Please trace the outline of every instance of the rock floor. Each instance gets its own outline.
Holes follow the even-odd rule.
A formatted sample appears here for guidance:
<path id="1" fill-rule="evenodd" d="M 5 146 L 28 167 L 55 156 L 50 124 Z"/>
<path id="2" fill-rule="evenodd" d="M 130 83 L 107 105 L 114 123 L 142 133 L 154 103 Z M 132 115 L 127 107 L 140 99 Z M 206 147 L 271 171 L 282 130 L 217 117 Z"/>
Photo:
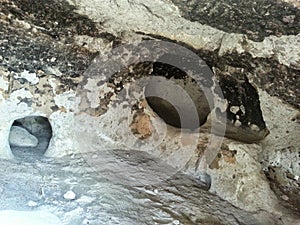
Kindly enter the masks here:
<path id="1" fill-rule="evenodd" d="M 89 166 L 87 158 L 96 158 L 95 155 L 76 155 L 59 159 L 47 158 L 36 159 L 27 157 L 22 161 L 13 161 L 1 160 L 0 199 L 0 211 L 0 218 L 6 218 L 9 213 L 15 212 L 16 215 L 27 212 L 47 212 L 49 217 L 58 218 L 62 225 L 93 224 L 97 225 L 104 224 L 209 224 L 281 224 L 280 220 L 274 219 L 266 211 L 258 214 L 248 213 L 236 208 L 227 202 L 204 190 L 199 183 L 189 176 L 181 174 L 172 174 L 172 168 L 163 165 L 159 160 L 152 158 L 145 153 L 130 152 L 119 150 L 100 152 L 99 167 Z M 72 190 L 76 196 L 74 200 L 65 199 L 64 194 Z M 110 166 L 101 166 L 102 162 Z M 3 219 L 0 224 L 6 225 Z M 43 224 L 32 221 L 32 224 Z M 38 218 L 32 215 L 33 220 Z"/>

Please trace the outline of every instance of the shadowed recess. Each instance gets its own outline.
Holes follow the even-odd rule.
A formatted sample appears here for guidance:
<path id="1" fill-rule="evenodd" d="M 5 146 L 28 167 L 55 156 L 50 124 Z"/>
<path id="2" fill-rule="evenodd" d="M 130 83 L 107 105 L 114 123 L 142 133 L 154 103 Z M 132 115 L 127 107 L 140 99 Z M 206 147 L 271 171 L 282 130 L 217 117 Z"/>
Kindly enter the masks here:
<path id="1" fill-rule="evenodd" d="M 38 116 L 30 116 L 18 119 L 13 122 L 10 132 L 9 141 L 12 152 L 16 158 L 24 160 L 28 160 L 38 158 L 43 156 L 47 150 L 50 141 L 52 137 L 52 129 L 49 121 L 46 117 Z"/>
<path id="2" fill-rule="evenodd" d="M 153 66 L 152 78 L 147 85 L 145 89 L 145 94 L 147 102 L 154 112 L 168 124 L 178 128 L 195 129 L 202 125 L 206 122 L 208 114 L 210 113 L 210 106 L 204 93 L 194 80 L 183 71 L 171 65 L 159 62 L 155 62 Z"/>

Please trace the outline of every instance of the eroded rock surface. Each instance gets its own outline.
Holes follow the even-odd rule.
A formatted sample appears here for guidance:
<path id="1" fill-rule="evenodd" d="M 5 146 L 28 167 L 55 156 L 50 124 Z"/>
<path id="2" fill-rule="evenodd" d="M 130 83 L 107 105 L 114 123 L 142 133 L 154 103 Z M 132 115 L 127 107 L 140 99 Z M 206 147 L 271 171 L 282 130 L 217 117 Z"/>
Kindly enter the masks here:
<path id="1" fill-rule="evenodd" d="M 187 224 L 209 223 L 214 224 L 295 224 L 299 223 L 298 209 L 299 177 L 298 133 L 300 53 L 298 27 L 299 10 L 286 3 L 267 1 L 245 2 L 229 5 L 224 1 L 205 1 L 207 8 L 197 8 L 193 1 L 173 2 L 162 0 L 129 1 L 117 0 L 56 1 L 2 0 L 0 7 L 0 114 L 0 157 L 13 158 L 8 141 L 9 131 L 14 120 L 33 115 L 48 117 L 53 131 L 52 138 L 46 156 L 56 157 L 64 155 L 119 148 L 130 150 L 143 150 L 179 171 L 192 175 L 192 183 L 181 176 L 165 186 L 157 187 L 162 194 L 149 193 L 142 188 L 142 193 L 123 186 L 103 201 L 107 208 L 93 202 L 92 206 L 78 206 L 83 202 L 92 202 L 91 198 L 109 193 L 110 188 L 101 187 L 105 183 L 90 181 L 98 175 L 88 173 L 88 167 L 80 167 L 77 175 L 73 169 L 70 175 L 81 181 L 73 183 L 68 180 L 60 186 L 63 175 L 57 174 L 58 179 L 50 176 L 67 168 L 69 162 L 82 166 L 80 161 L 63 159 L 56 168 L 51 160 L 44 164 L 46 170 L 35 170 L 34 164 L 16 165 L 12 162 L 6 162 L 9 166 L 1 168 L 6 176 L 0 181 L 7 181 L 1 200 L 0 206 L 8 208 L 12 205 L 23 208 L 15 200 L 17 191 L 27 186 L 15 186 L 17 177 L 10 177 L 9 168 L 22 171 L 37 171 L 37 176 L 31 176 L 35 183 L 26 190 L 33 196 L 22 199 L 40 203 L 42 208 L 45 200 L 51 209 L 58 210 L 58 216 L 64 214 L 67 207 L 66 223 L 73 224 L 91 220 L 97 224 L 99 218 L 106 222 L 111 212 L 114 222 L 125 217 L 129 225 L 141 220 L 146 224 L 153 224 L 153 218 L 158 223 L 170 224 L 180 222 Z M 155 74 L 161 68 L 152 62 L 134 63 L 128 66 L 112 64 L 103 68 L 114 72 L 111 77 L 97 71 L 103 64 L 95 64 L 101 55 L 99 63 L 110 59 L 110 50 L 114 47 L 120 47 L 126 53 L 121 60 L 138 59 L 140 55 L 131 55 L 121 44 L 140 44 L 144 41 L 164 41 L 185 47 L 204 60 L 218 78 L 212 82 L 204 83 L 217 99 L 222 100 L 211 88 L 215 83 L 219 83 L 226 101 L 218 101 L 221 113 L 214 107 L 199 132 L 184 132 L 165 123 L 146 102 L 142 84 L 137 81 Z M 237 207 L 253 212 L 254 217 L 229 205 L 215 196 L 196 188 L 195 178 L 206 169 L 212 180 L 211 191 Z M 226 112 L 225 122 L 228 126 L 225 140 L 210 132 L 211 122 Z M 61 195 L 72 189 L 78 195 L 86 190 L 92 195 L 75 202 L 63 202 Z M 238 19 L 222 28 L 223 18 L 242 17 L 252 14 L 244 20 L 256 22 L 237 24 Z M 136 205 L 118 209 L 111 202 L 114 196 L 122 197 L 117 202 L 129 202 L 133 199 Z M 47 192 L 38 197 L 42 179 L 51 179 Z M 163 69 L 164 76 L 174 80 L 181 71 Z M 157 45 L 156 59 L 165 55 L 165 49 Z M 128 218 L 127 211 L 147 213 L 142 219 L 138 213 Z M 253 7 L 241 8 L 241 4 L 253 4 Z M 292 211 L 282 208 L 282 200 Z M 208 169 L 203 163 L 202 158 L 208 159 Z M 73 221 L 71 215 L 81 215 Z M 207 146 L 217 151 L 207 151 Z M 197 81 L 197 77 L 192 73 L 191 77 Z M 187 12 L 191 8 L 195 9 L 193 13 Z M 251 143 L 263 139 L 262 143 Z M 97 212 L 89 214 L 91 208 Z M 24 184 L 29 182 L 20 178 Z M 209 19 L 218 15 L 217 19 Z"/>
<path id="2" fill-rule="evenodd" d="M 172 172 L 172 168 L 165 165 L 163 161 L 153 158 L 149 155 L 142 153 L 143 157 L 139 156 L 134 152 L 117 150 L 108 152 L 98 151 L 99 160 L 104 163 L 102 168 L 105 172 L 86 163 L 86 158 L 94 156 L 87 154 L 70 158 L 46 159 L 32 163 L 24 163 L 20 164 L 1 160 L 4 169 L 0 168 L 2 173 L 0 182 L 1 188 L 0 199 L 1 203 L 0 210 L 10 209 L 21 211 L 37 210 L 51 211 L 64 225 L 87 224 L 95 225 L 114 224 L 170 224 L 189 224 L 193 225 L 204 224 L 214 225 L 219 224 L 233 224 L 258 225 L 262 224 L 275 225 L 283 224 L 266 212 L 261 212 L 257 214 L 244 212 L 209 192 L 202 190 L 200 185 L 192 178 L 182 174 L 175 175 L 166 179 L 165 173 L 156 173 L 163 170 L 159 167 L 163 166 L 166 172 Z M 125 185 L 116 172 L 115 168 L 122 172 L 129 183 L 133 181 L 137 184 L 141 181 L 134 171 L 140 170 L 139 174 L 143 173 L 143 178 L 147 183 L 147 180 L 156 181 L 150 185 Z M 69 201 L 62 196 L 71 188 L 76 194 L 76 200 Z M 37 205 L 33 207 L 26 205 L 30 201 L 34 201 Z M 153 165 L 147 168 L 143 165 Z M 128 158 L 128 154 L 134 156 Z"/>
<path id="3" fill-rule="evenodd" d="M 237 2 L 232 0 L 212 1 L 203 1 L 189 0 L 185 1 L 175 0 L 171 0 L 175 5 L 179 7 L 182 16 L 191 21 L 194 21 L 214 27 L 229 33 L 237 33 L 246 34 L 251 39 L 257 41 L 263 41 L 264 38 L 273 35 L 277 36 L 288 35 L 297 35 L 299 31 L 298 27 L 300 14 L 299 10 L 292 5 L 281 1 L 268 0 L 248 1 L 243 1 Z"/>

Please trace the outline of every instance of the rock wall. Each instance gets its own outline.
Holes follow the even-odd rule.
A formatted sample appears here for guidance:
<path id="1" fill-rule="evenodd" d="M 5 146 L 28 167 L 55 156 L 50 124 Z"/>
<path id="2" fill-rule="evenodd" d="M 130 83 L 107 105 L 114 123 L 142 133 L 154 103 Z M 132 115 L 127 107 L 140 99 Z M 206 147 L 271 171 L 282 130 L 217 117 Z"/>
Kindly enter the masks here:
<path id="1" fill-rule="evenodd" d="M 0 23 L 3 28 L 0 32 L 0 111 L 0 157 L 13 159 L 8 140 L 11 125 L 17 119 L 29 116 L 46 116 L 52 127 L 53 135 L 46 156 L 54 157 L 86 152 L 119 148 L 146 151 L 160 158 L 177 169 L 198 177 L 204 169 L 212 178 L 211 191 L 239 207 L 251 211 L 264 209 L 281 218 L 286 225 L 296 220 L 292 216 L 284 218 L 287 213 L 280 205 L 284 203 L 297 212 L 300 171 L 299 140 L 299 102 L 300 38 L 297 27 L 299 23 L 299 9 L 279 1 L 260 1 L 252 7 L 247 7 L 247 2 L 234 4 L 230 1 L 203 1 L 204 8 L 192 1 L 187 2 L 158 0 L 154 1 L 76 1 L 34 1 L 4 0 L 0 6 Z M 198 81 L 209 97 L 204 105 L 196 106 L 197 115 L 202 115 L 200 133 L 183 130 L 167 125 L 158 109 L 164 108 L 168 113 L 174 111 L 171 106 L 155 101 L 156 106 L 147 99 L 145 88 L 149 83 L 149 77 L 158 74 L 163 76 L 186 90 L 191 90 Z M 215 74 L 202 81 L 193 70 L 187 66 L 190 74 L 153 62 L 176 56 L 177 52 L 168 51 L 167 46 L 161 43 L 166 43 L 182 47 L 203 60 Z M 203 97 L 203 92 L 195 89 L 192 93 L 196 102 Z M 146 40 L 155 43 L 155 48 L 148 49 L 144 44 Z M 193 58 L 185 57 L 179 63 L 186 65 Z M 176 103 L 183 96 L 170 98 Z M 254 17 L 244 18 L 246 14 Z M 179 109 L 186 109 L 183 104 Z"/>

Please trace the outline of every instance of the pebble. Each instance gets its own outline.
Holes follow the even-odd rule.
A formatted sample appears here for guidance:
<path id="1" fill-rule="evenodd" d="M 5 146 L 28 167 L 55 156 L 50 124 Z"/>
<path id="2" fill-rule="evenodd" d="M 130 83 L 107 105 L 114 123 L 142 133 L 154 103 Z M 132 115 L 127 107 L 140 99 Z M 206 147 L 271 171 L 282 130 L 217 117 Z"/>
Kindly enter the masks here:
<path id="1" fill-rule="evenodd" d="M 209 190 L 211 186 L 211 179 L 210 175 L 203 171 L 199 172 L 197 179 L 198 183 L 206 190 Z"/>
<path id="2" fill-rule="evenodd" d="M 37 203 L 33 201 L 30 201 L 26 204 L 30 207 L 36 207 L 38 204 Z"/>
<path id="3" fill-rule="evenodd" d="M 179 225 L 181 223 L 177 220 L 175 220 L 174 222 L 173 220 L 173 224 L 175 225 Z"/>
<path id="4" fill-rule="evenodd" d="M 69 200 L 74 200 L 76 198 L 76 194 L 72 191 L 69 191 L 64 194 L 64 199 Z"/>

